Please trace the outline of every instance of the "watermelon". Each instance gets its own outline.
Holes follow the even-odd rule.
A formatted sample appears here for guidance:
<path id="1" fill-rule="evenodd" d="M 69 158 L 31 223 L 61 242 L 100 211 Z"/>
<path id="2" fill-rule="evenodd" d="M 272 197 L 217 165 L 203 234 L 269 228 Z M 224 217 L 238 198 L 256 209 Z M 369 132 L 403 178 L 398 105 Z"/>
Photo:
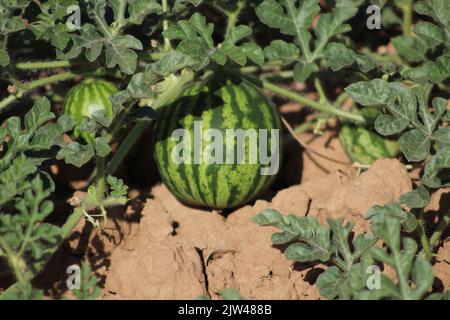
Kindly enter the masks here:
<path id="1" fill-rule="evenodd" d="M 339 137 L 341 145 L 350 159 L 354 162 L 359 162 L 360 164 L 369 165 L 381 158 L 394 158 L 399 155 L 400 151 L 398 142 L 394 140 L 389 140 L 378 134 L 362 127 L 354 127 L 347 125 L 345 125 L 340 128 Z"/>
<path id="2" fill-rule="evenodd" d="M 233 79 L 224 79 L 198 83 L 187 90 L 182 97 L 167 107 L 162 109 L 158 117 L 156 128 L 155 160 L 163 181 L 171 192 L 181 201 L 189 205 L 219 209 L 234 207 L 244 204 L 255 198 L 270 185 L 276 175 L 280 163 L 281 145 L 280 119 L 276 109 L 256 87 L 246 81 Z M 242 139 L 234 138 L 233 134 L 246 132 L 247 136 Z M 264 155 L 270 157 L 270 162 Z"/>
<path id="3" fill-rule="evenodd" d="M 88 142 L 92 140 L 91 134 L 84 132 L 80 129 L 80 125 L 85 118 L 91 118 L 95 112 L 104 111 L 107 118 L 111 118 L 113 114 L 113 108 L 110 99 L 111 95 L 118 91 L 117 87 L 112 83 L 102 79 L 93 78 L 89 78 L 78 84 L 71 89 L 64 102 L 64 113 L 72 116 L 76 123 L 74 131 L 74 138 L 82 137 Z"/>

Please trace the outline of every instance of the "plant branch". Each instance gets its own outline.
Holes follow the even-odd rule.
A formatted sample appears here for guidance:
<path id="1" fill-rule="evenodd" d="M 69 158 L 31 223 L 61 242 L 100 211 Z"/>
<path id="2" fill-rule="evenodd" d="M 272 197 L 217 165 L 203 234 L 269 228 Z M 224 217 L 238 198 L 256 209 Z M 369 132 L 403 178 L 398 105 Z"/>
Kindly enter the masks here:
<path id="1" fill-rule="evenodd" d="M 236 4 L 236 9 L 232 12 L 227 13 L 228 17 L 228 21 L 226 29 L 225 38 L 226 39 L 228 39 L 232 30 L 236 25 L 240 14 L 243 9 L 245 6 L 245 1 L 241 0 L 238 0 Z"/>
<path id="2" fill-rule="evenodd" d="M 117 21 L 116 21 L 120 28 L 123 27 L 125 19 L 125 12 L 127 1 L 125 0 L 120 0 L 119 8 L 118 12 Z"/>
<path id="3" fill-rule="evenodd" d="M 318 93 L 320 98 L 320 102 L 323 103 L 328 103 L 328 98 L 327 98 L 321 82 L 319 78 L 317 76 L 314 80 L 315 87 Z"/>
<path id="4" fill-rule="evenodd" d="M 432 257 L 432 253 L 431 251 L 430 244 L 426 235 L 424 224 L 423 214 L 423 210 L 422 210 L 419 217 L 418 226 L 419 237 L 422 245 L 423 250 L 428 261 L 431 261 Z"/>
<path id="5" fill-rule="evenodd" d="M 74 65 L 74 63 L 68 60 L 57 60 L 55 61 L 44 61 L 26 62 L 18 63 L 14 66 L 18 69 L 24 70 L 35 69 L 42 69 L 55 68 L 66 67 L 70 67 Z"/>
<path id="6" fill-rule="evenodd" d="M 164 50 L 166 51 L 170 51 L 172 47 L 171 46 L 170 39 L 164 36 Z M 162 0 L 162 10 L 165 15 L 168 11 L 168 1 L 166 0 Z M 165 30 L 166 31 L 169 27 L 169 23 L 166 17 L 165 16 L 162 23 L 163 25 L 163 35 Z"/>
<path id="7" fill-rule="evenodd" d="M 58 74 L 45 78 L 40 79 L 24 84 L 24 89 L 20 89 L 17 94 L 12 94 L 0 101 L 0 111 L 1 111 L 14 101 L 20 98 L 27 93 L 32 90 L 39 87 L 49 84 L 61 81 L 70 80 L 80 75 L 78 73 L 68 72 Z"/>
<path id="8" fill-rule="evenodd" d="M 3 250 L 5 253 L 8 260 L 10 266 L 15 275 L 16 279 L 19 283 L 23 283 L 26 282 L 24 277 L 20 266 L 21 264 L 20 262 L 21 260 L 13 251 L 10 247 L 8 243 L 0 236 L 0 246 Z"/>
<path id="9" fill-rule="evenodd" d="M 340 109 L 334 107 L 328 103 L 320 103 L 305 97 L 299 94 L 284 88 L 278 86 L 272 83 L 264 80 L 261 84 L 262 87 L 287 98 L 305 105 L 319 111 L 324 112 L 328 114 L 332 114 L 344 119 L 350 120 L 359 123 L 363 123 L 365 122 L 364 118 L 360 115 Z"/>
<path id="10" fill-rule="evenodd" d="M 450 209 L 440 220 L 437 226 L 430 239 L 430 245 L 433 251 L 436 248 L 440 240 L 443 233 L 447 228 L 450 224 Z"/>
<path id="11" fill-rule="evenodd" d="M 110 28 L 109 27 L 103 17 L 101 17 L 96 14 L 94 14 L 94 19 L 105 37 L 109 40 L 113 38 L 113 35 Z"/>
<path id="12" fill-rule="evenodd" d="M 413 12 L 413 0 L 405 0 L 403 5 L 400 6 L 403 12 L 403 22 L 402 26 L 403 34 L 410 37 L 411 33 L 412 18 Z"/>

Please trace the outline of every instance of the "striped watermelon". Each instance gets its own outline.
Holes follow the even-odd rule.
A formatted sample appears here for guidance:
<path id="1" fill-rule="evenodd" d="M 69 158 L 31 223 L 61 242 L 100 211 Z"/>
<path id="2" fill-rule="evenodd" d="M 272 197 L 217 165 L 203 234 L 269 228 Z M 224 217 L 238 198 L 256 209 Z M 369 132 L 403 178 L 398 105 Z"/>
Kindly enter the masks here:
<path id="1" fill-rule="evenodd" d="M 64 113 L 73 117 L 76 123 L 76 126 L 74 130 L 74 137 L 77 138 L 81 136 L 88 142 L 92 140 L 92 138 L 89 133 L 82 132 L 79 127 L 85 117 L 91 118 L 94 112 L 104 110 L 108 118 L 112 117 L 113 113 L 112 104 L 110 100 L 110 96 L 118 91 L 117 87 L 112 83 L 101 79 L 89 78 L 80 83 L 71 89 L 65 100 L 64 107 Z"/>
<path id="2" fill-rule="evenodd" d="M 250 147 L 250 139 L 245 139 L 245 160 L 238 164 L 235 157 L 233 163 L 227 163 L 226 156 L 227 150 L 231 150 L 236 156 L 238 146 L 237 139 L 226 140 L 227 129 L 232 130 L 240 129 L 244 130 L 253 129 L 257 132 L 258 143 L 263 140 L 260 129 L 267 129 L 267 134 L 268 155 L 272 153 L 279 159 L 281 154 L 279 142 L 281 138 L 280 121 L 277 111 L 257 88 L 245 81 L 228 79 L 220 81 L 216 80 L 205 83 L 198 83 L 190 88 L 181 98 L 171 105 L 161 110 L 156 128 L 156 136 L 155 157 L 158 169 L 163 181 L 172 193 L 181 201 L 190 205 L 220 209 L 233 207 L 241 205 L 258 196 L 272 181 L 275 175 L 263 175 L 261 170 L 263 166 L 259 160 L 255 163 L 250 161 L 250 152 L 255 150 Z M 199 163 L 195 163 L 194 145 L 195 137 L 195 124 L 200 122 L 202 133 L 209 129 L 218 129 L 223 135 L 223 147 L 217 151 L 209 153 L 208 142 L 201 145 L 201 155 L 205 158 Z M 191 157 L 191 163 L 179 163 L 173 159 L 174 148 L 182 140 L 173 140 L 172 135 L 176 129 L 183 129 L 191 135 L 191 143 L 186 142 L 186 154 Z M 225 158 L 223 163 L 209 163 L 204 160 L 220 154 L 221 149 Z M 276 144 L 272 144 L 272 136 Z"/>
<path id="3" fill-rule="evenodd" d="M 399 155 L 400 149 L 397 141 L 387 139 L 376 133 L 361 127 L 353 127 L 345 125 L 340 129 L 339 137 L 341 145 L 349 157 L 352 161 L 367 165 L 371 164 L 381 158 L 394 158 Z"/>

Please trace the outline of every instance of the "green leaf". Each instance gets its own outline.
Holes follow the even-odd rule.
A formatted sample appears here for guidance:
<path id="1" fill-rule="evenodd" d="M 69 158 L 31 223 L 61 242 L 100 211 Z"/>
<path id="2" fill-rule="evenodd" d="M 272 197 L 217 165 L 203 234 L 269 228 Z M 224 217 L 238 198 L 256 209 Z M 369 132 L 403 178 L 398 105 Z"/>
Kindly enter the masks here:
<path id="1" fill-rule="evenodd" d="M 67 33 L 67 28 L 65 24 L 61 23 L 60 23 L 56 25 L 54 29 L 49 36 L 51 44 L 55 47 L 60 50 L 64 50 L 67 46 L 70 40 L 70 37 L 68 31 Z"/>
<path id="2" fill-rule="evenodd" d="M 405 237 L 401 239 L 400 223 L 397 219 L 389 218 L 384 221 L 380 226 L 379 231 L 380 236 L 389 250 L 386 248 L 373 247 L 370 252 L 374 259 L 387 265 L 394 269 L 396 273 L 396 280 L 391 279 L 384 275 L 382 275 L 380 290 L 367 290 L 365 296 L 366 299 L 382 299 L 384 298 L 393 299 L 416 300 L 424 298 L 432 286 L 434 278 L 434 272 L 430 263 L 422 256 L 417 254 L 418 247 L 416 241 L 410 238 Z"/>
<path id="3" fill-rule="evenodd" d="M 450 15 L 450 10 L 449 6 L 448 1 L 444 0 L 431 0 L 427 1 L 417 1 L 414 5 L 414 9 L 417 13 L 431 17 L 444 26 L 448 28 L 448 24 Z"/>
<path id="4" fill-rule="evenodd" d="M 371 235 L 361 234 L 353 238 L 350 245 L 353 224 L 349 223 L 344 225 L 342 218 L 336 220 L 328 219 L 329 228 L 320 226 L 315 218 L 309 217 L 302 217 L 293 215 L 283 216 L 277 210 L 267 209 L 251 219 L 262 226 L 275 226 L 283 231 L 272 234 L 272 243 L 277 244 L 291 243 L 284 252 L 285 256 L 289 259 L 302 262 L 315 262 L 320 261 L 335 264 L 320 275 L 316 283 L 322 296 L 329 299 L 333 299 L 337 296 L 344 299 L 355 297 L 357 293 L 365 288 L 367 268 L 373 261 L 367 258 L 368 253 L 375 243 L 377 239 Z"/>
<path id="5" fill-rule="evenodd" d="M 427 187 L 432 188 L 438 188 L 443 186 L 450 185 L 450 179 L 445 180 L 445 178 L 439 175 L 441 171 L 445 170 L 450 168 L 450 148 L 446 147 L 448 148 L 443 148 L 437 151 L 437 152 L 427 163 L 425 167 L 423 176 L 422 177 L 422 181 Z"/>
<path id="6" fill-rule="evenodd" d="M 426 159 L 430 153 L 431 143 L 430 138 L 421 131 L 416 129 L 413 129 L 403 134 L 399 139 L 400 148 L 406 158 L 410 162 L 418 162 Z"/>
<path id="7" fill-rule="evenodd" d="M 298 48 L 294 44 L 286 42 L 282 40 L 273 40 L 268 47 L 264 48 L 264 54 L 266 58 L 270 61 L 275 60 L 282 60 L 283 64 L 288 64 L 292 62 L 298 58 L 299 52 Z"/>
<path id="8" fill-rule="evenodd" d="M 450 55 L 442 55 L 435 60 L 437 61 L 428 61 L 417 67 L 408 69 L 402 73 L 403 76 L 411 79 L 418 82 L 427 82 L 440 83 L 449 78 L 450 76 Z"/>
<path id="9" fill-rule="evenodd" d="M 433 135 L 433 137 L 439 145 L 441 148 L 446 147 L 450 147 L 450 127 L 443 127 L 436 130 L 436 131 Z"/>
<path id="10" fill-rule="evenodd" d="M 445 37 L 444 32 L 440 28 L 433 24 L 429 22 L 419 22 L 415 27 L 414 32 L 422 39 L 427 43 L 429 47 L 433 48 L 439 45 L 445 41 Z"/>
<path id="11" fill-rule="evenodd" d="M 344 44 L 332 42 L 328 44 L 326 48 L 324 53 L 330 67 L 334 71 L 336 71 L 353 64 L 355 60 L 355 55 L 353 51 L 345 46 Z"/>
<path id="12" fill-rule="evenodd" d="M 418 188 L 412 191 L 402 195 L 399 200 L 400 204 L 404 204 L 411 208 L 423 208 L 427 206 L 430 202 L 431 201 L 431 197 L 429 191 L 422 185 L 421 184 Z"/>
<path id="13" fill-rule="evenodd" d="M 132 74 L 135 72 L 137 65 L 137 53 L 133 50 L 141 50 L 143 49 L 142 45 L 140 41 L 134 37 L 130 35 L 125 35 L 123 36 L 117 36 L 106 42 L 105 41 L 106 53 L 106 61 L 107 67 L 112 68 L 117 65 L 120 67 L 121 71 L 127 74 Z"/>
<path id="14" fill-rule="evenodd" d="M 366 215 L 366 219 L 370 219 L 372 233 L 377 236 L 381 236 L 381 229 L 385 221 L 398 221 L 402 226 L 405 231 L 409 233 L 414 231 L 417 227 L 417 220 L 415 216 L 410 212 L 403 210 L 398 203 L 389 203 L 383 206 L 378 205 L 369 209 Z"/>
<path id="15" fill-rule="evenodd" d="M 410 62 L 419 62 L 425 59 L 426 55 L 427 47 L 426 42 L 416 37 L 406 36 L 402 35 L 393 39 L 392 42 L 398 54 L 403 57 Z"/>
<path id="16" fill-rule="evenodd" d="M 72 45 L 70 49 L 65 53 L 57 51 L 58 58 L 63 59 L 72 59 L 78 57 L 82 52 L 84 48 L 85 54 L 87 60 L 91 62 L 95 61 L 100 55 L 102 51 L 103 45 L 103 39 L 97 31 L 95 27 L 91 24 L 86 23 L 82 26 L 80 30 L 80 34 L 75 34 L 71 35 Z"/>
<path id="17" fill-rule="evenodd" d="M 317 279 L 316 284 L 319 290 L 321 296 L 327 299 L 334 299 L 339 293 L 339 289 L 342 285 L 345 280 L 344 274 L 337 266 L 332 266 L 328 268 L 322 273 L 321 273 Z"/>
<path id="18" fill-rule="evenodd" d="M 101 137 L 97 137 L 94 141 L 94 147 L 96 155 L 100 157 L 104 157 L 108 155 L 111 151 L 111 147 L 109 146 L 108 142 L 105 138 Z"/>
<path id="19" fill-rule="evenodd" d="M 8 54 L 6 50 L 0 48 L 0 66 L 5 67 L 9 65 L 10 61 L 9 55 Z"/>
<path id="20" fill-rule="evenodd" d="M 71 164 L 77 167 L 81 167 L 82 166 L 91 160 L 94 155 L 95 155 L 94 148 L 91 144 L 83 145 L 77 142 L 74 142 L 69 144 L 60 150 L 57 155 L 57 159 L 60 160 L 64 159 L 67 164 Z"/>
<path id="21" fill-rule="evenodd" d="M 259 46 L 254 43 L 250 42 L 246 43 L 239 47 L 243 52 L 246 57 L 251 60 L 255 63 L 260 66 L 264 64 L 264 55 L 262 50 Z"/>
<path id="22" fill-rule="evenodd" d="M 149 78 L 154 74 L 160 77 L 165 77 L 172 73 L 180 70 L 186 67 L 195 66 L 196 60 L 192 58 L 188 55 L 177 51 L 172 51 L 165 55 L 157 62 L 153 64 L 148 65 L 145 72 L 145 76 Z"/>
<path id="23" fill-rule="evenodd" d="M 108 176 L 106 180 L 111 190 L 109 195 L 117 200 L 121 199 L 125 199 L 124 200 L 125 203 L 128 199 L 126 197 L 128 193 L 128 188 L 123 182 L 123 180 L 117 178 L 112 176 Z"/>
<path id="24" fill-rule="evenodd" d="M 280 3 L 274 0 L 264 0 L 256 9 L 256 13 L 261 21 L 270 27 L 279 29 L 282 33 L 295 36 L 296 38 L 296 43 L 300 46 L 302 54 L 307 63 L 312 63 L 311 51 L 310 44 L 311 36 L 308 30 L 312 23 L 312 21 L 316 14 L 320 12 L 320 7 L 317 0 L 294 1 L 286 0 L 280 1 Z"/>
<path id="25" fill-rule="evenodd" d="M 297 81 L 302 82 L 307 80 L 311 74 L 317 71 L 318 71 L 318 66 L 314 63 L 307 63 L 303 61 L 300 61 L 295 65 L 294 70 L 294 79 Z"/>
<path id="26" fill-rule="evenodd" d="M 100 297 L 101 293 L 101 289 L 98 285 L 98 280 L 96 276 L 92 274 L 91 268 L 87 262 L 83 262 L 80 269 L 80 289 L 74 289 L 73 292 L 75 296 L 78 300 L 94 300 Z"/>
<path id="27" fill-rule="evenodd" d="M 251 30 L 248 26 L 240 25 L 232 28 L 224 42 L 215 48 L 212 35 L 214 31 L 214 25 L 211 23 L 206 23 L 205 17 L 198 13 L 194 13 L 189 20 L 182 20 L 171 26 L 164 32 L 164 36 L 172 40 L 180 40 L 175 50 L 180 54 L 176 56 L 169 56 L 168 59 L 172 66 L 182 65 L 190 66 L 197 71 L 205 67 L 210 63 L 211 59 L 220 65 L 225 65 L 228 58 L 241 66 L 247 65 L 247 58 L 260 65 L 264 62 L 264 56 L 262 50 L 255 43 L 245 43 L 239 46 L 238 43 L 251 34 Z M 146 77 L 153 82 L 161 72 L 168 69 L 163 63 L 158 63 L 146 69 Z"/>
<path id="28" fill-rule="evenodd" d="M 146 16 L 153 13 L 158 13 L 162 12 L 162 7 L 159 3 L 154 0 L 135 0 L 129 2 L 128 9 L 129 15 L 130 15 L 129 19 L 131 23 L 139 25 L 141 24 Z"/>
<path id="29" fill-rule="evenodd" d="M 345 89 L 352 98 L 358 103 L 364 106 L 386 105 L 393 102 L 396 96 L 395 92 L 389 85 L 386 81 L 379 79 L 375 79 L 369 82 L 360 82 L 354 83 L 350 85 Z"/>
<path id="30" fill-rule="evenodd" d="M 331 252 L 331 244 L 329 236 L 329 229 L 320 226 L 315 218 L 307 217 L 301 217 L 293 215 L 283 216 L 275 210 L 268 209 L 253 218 L 252 221 L 263 226 L 271 225 L 280 228 L 283 232 L 273 234 L 272 241 L 275 244 L 282 244 L 287 243 L 295 239 L 302 241 L 301 243 L 296 243 L 292 244 L 286 249 L 285 254 L 288 259 L 302 262 L 319 260 L 324 261 L 329 260 Z"/>
<path id="31" fill-rule="evenodd" d="M 300 1 L 300 5 L 298 5 L 298 1 L 280 0 L 282 1 L 268 0 L 264 0 L 256 9 L 256 13 L 261 21 L 270 27 L 278 29 L 285 34 L 297 36 L 298 38 L 302 38 L 305 31 L 311 26 L 313 17 L 320 11 L 320 8 L 317 0 L 312 0 Z"/>
<path id="32" fill-rule="evenodd" d="M 343 23 L 351 18 L 357 14 L 358 10 L 353 1 L 347 1 L 338 1 L 335 8 L 329 13 L 323 14 L 320 18 L 314 31 L 317 37 L 315 44 L 317 54 L 321 54 L 321 50 L 325 48 L 327 42 L 334 36 L 338 34 L 347 32 L 351 30 L 350 26 Z"/>

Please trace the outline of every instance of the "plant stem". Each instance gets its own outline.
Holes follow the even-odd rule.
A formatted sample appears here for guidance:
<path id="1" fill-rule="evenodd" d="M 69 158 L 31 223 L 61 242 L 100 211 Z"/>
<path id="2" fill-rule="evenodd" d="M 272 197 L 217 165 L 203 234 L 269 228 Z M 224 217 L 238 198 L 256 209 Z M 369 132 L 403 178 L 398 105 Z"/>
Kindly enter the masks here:
<path id="1" fill-rule="evenodd" d="M 62 227 L 60 235 L 61 235 L 60 244 L 70 235 L 80 220 L 83 216 L 83 211 L 77 208 L 72 213 Z M 26 278 L 31 280 L 44 266 L 47 261 L 41 261 L 35 264 L 32 269 L 30 269 L 24 274 L 20 269 L 20 265 L 16 260 L 10 263 L 13 270 L 19 269 L 20 273 L 15 272 L 17 280 L 22 283 L 26 282 Z M 61 245 L 56 245 L 51 247 L 45 251 L 45 255 L 52 256 Z M 0 296 L 0 301 L 2 296 L 8 293 L 12 292 L 17 289 L 17 283 L 5 290 Z M 2 238 L 0 236 L 0 246 L 2 247 L 6 244 L 2 242 Z"/>
<path id="2" fill-rule="evenodd" d="M 233 12 L 229 12 L 228 15 L 228 21 L 226 29 L 225 38 L 226 39 L 228 39 L 233 28 L 236 26 L 239 16 L 245 5 L 245 1 L 241 0 L 238 0 L 236 4 L 236 8 Z"/>
<path id="3" fill-rule="evenodd" d="M 439 242 L 441 238 L 442 234 L 450 224 L 450 209 L 441 219 L 438 224 L 430 239 L 430 245 L 433 251 L 435 249 Z"/>
<path id="4" fill-rule="evenodd" d="M 103 17 L 101 17 L 96 14 L 94 14 L 94 19 L 105 37 L 109 40 L 113 38 L 113 35 L 110 28 L 109 27 Z"/>
<path id="5" fill-rule="evenodd" d="M 120 0 L 119 8 L 117 18 L 117 22 L 120 28 L 122 28 L 124 24 L 125 16 L 125 12 L 127 1 L 125 0 Z"/>
<path id="6" fill-rule="evenodd" d="M 14 252 L 6 241 L 1 236 L 0 238 L 0 246 L 3 250 L 5 253 L 8 260 L 10 266 L 18 282 L 22 283 L 26 282 L 25 277 L 24 279 L 23 272 L 21 266 L 21 258 L 18 257 Z"/>
<path id="7" fill-rule="evenodd" d="M 170 51 L 172 47 L 171 46 L 170 39 L 164 36 L 164 50 L 166 51 Z M 165 15 L 168 11 L 168 1 L 166 0 L 162 0 L 162 10 Z M 163 33 L 168 29 L 169 25 L 169 23 L 166 17 L 165 16 L 162 23 L 163 25 Z"/>
<path id="8" fill-rule="evenodd" d="M 327 98 L 321 82 L 319 78 L 317 76 L 314 80 L 315 87 L 318 93 L 320 98 L 320 102 L 323 103 L 328 103 L 328 98 Z"/>
<path id="9" fill-rule="evenodd" d="M 67 238 L 78 223 L 83 215 L 83 214 L 82 210 L 79 210 L 75 209 L 64 224 L 61 229 L 61 233 L 62 239 L 63 239 Z"/>
<path id="10" fill-rule="evenodd" d="M 264 80 L 261 84 L 263 88 L 267 89 L 275 93 L 305 105 L 322 112 L 335 115 L 344 119 L 345 119 L 360 123 L 364 123 L 365 122 L 364 118 L 360 115 L 340 109 L 334 107 L 328 103 L 320 103 L 313 100 L 307 98 L 299 94 L 284 88 L 278 86 L 274 84 Z"/>
<path id="11" fill-rule="evenodd" d="M 24 84 L 24 89 L 19 91 L 17 94 L 8 96 L 1 101 L 0 102 L 0 111 L 8 106 L 9 104 L 18 99 L 30 91 L 36 88 L 49 84 L 61 81 L 72 79 L 80 75 L 79 74 L 70 72 L 67 72 L 58 74 L 45 78 L 40 79 Z"/>
<path id="12" fill-rule="evenodd" d="M 403 6 L 402 4 L 401 8 L 403 12 L 403 25 L 402 23 L 403 34 L 410 37 L 411 33 L 412 18 L 413 12 L 413 0 L 405 0 Z"/>
<path id="13" fill-rule="evenodd" d="M 18 69 L 24 70 L 35 69 L 60 68 L 58 67 L 70 67 L 74 65 L 71 61 L 67 60 L 58 60 L 54 61 L 44 61 L 26 62 L 18 63 L 14 66 Z"/>
<path id="14" fill-rule="evenodd" d="M 97 156 L 96 159 L 97 179 L 96 178 L 97 195 L 100 202 L 104 199 L 106 189 L 105 178 L 105 158 L 103 157 Z"/>
<path id="15" fill-rule="evenodd" d="M 138 122 L 135 126 L 130 132 L 120 146 L 107 166 L 104 173 L 107 176 L 113 173 L 118 167 L 128 153 L 131 148 L 141 135 L 148 127 L 148 123 L 144 122 Z"/>
<path id="16" fill-rule="evenodd" d="M 423 249 L 423 250 L 428 261 L 432 260 L 432 254 L 430 246 L 430 244 L 426 235 L 425 229 L 424 227 L 423 210 L 421 210 L 421 211 L 418 223 L 418 230 L 420 239 Z"/>

